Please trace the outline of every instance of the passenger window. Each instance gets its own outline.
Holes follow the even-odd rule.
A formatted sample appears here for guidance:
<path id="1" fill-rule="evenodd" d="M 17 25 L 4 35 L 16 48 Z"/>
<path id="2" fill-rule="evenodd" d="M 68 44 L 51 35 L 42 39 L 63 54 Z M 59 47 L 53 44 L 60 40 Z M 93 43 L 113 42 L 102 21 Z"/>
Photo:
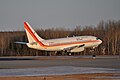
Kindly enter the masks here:
<path id="1" fill-rule="evenodd" d="M 77 41 L 82 40 L 82 38 L 76 38 Z"/>

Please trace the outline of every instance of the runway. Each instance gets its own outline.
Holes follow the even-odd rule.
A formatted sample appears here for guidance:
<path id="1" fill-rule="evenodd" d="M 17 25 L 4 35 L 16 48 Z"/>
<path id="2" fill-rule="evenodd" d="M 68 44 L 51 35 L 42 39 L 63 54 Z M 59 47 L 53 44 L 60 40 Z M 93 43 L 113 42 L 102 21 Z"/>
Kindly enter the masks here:
<path id="1" fill-rule="evenodd" d="M 1 78 L 3 76 L 35 76 L 52 75 L 62 75 L 73 74 L 77 74 L 94 73 L 119 73 L 120 75 L 120 57 L 118 56 L 97 56 L 96 59 L 92 59 L 92 57 L 90 56 L 76 56 L 78 57 L 70 56 L 60 56 L 54 57 L 56 56 L 50 57 L 51 56 L 43 57 L 40 56 L 36 57 L 4 57 L 0 58 L 0 74 Z"/>

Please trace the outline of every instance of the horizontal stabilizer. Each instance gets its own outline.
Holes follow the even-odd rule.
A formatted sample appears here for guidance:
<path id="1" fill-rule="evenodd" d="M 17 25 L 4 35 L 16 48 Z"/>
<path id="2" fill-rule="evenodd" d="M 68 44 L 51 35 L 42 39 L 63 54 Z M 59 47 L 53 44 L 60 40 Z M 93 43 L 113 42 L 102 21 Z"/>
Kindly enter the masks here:
<path id="1" fill-rule="evenodd" d="M 16 42 L 14 43 L 21 44 L 28 44 L 25 42 Z"/>

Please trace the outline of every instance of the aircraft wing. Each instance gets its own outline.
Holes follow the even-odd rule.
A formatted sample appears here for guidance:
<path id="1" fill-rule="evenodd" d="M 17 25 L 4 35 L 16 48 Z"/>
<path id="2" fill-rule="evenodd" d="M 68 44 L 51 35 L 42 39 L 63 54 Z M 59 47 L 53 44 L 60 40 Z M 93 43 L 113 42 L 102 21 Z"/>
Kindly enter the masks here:
<path id="1" fill-rule="evenodd" d="M 72 52 L 73 52 L 76 51 L 74 52 L 78 51 L 76 52 L 80 51 L 84 50 L 84 46 L 86 45 L 82 44 L 82 45 L 77 46 L 79 45 L 68 47 L 64 48 L 63 51 Z M 82 49 L 83 50 L 81 50 L 81 49 Z"/>

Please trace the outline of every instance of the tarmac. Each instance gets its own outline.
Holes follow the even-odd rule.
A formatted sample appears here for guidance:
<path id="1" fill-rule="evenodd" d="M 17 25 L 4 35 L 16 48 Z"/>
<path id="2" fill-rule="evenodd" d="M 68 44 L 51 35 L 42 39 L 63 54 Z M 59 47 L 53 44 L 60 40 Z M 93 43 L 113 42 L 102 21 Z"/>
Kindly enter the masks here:
<path id="1" fill-rule="evenodd" d="M 36 56 L 28 57 L 30 56 L 26 56 L 24 57 L 0 57 L 0 77 L 13 76 L 42 76 L 57 75 L 61 75 L 76 74 L 80 74 L 103 73 L 116 73 L 120 74 L 120 56 L 97 56 L 96 59 L 94 59 L 90 56 L 50 56 Z"/>

